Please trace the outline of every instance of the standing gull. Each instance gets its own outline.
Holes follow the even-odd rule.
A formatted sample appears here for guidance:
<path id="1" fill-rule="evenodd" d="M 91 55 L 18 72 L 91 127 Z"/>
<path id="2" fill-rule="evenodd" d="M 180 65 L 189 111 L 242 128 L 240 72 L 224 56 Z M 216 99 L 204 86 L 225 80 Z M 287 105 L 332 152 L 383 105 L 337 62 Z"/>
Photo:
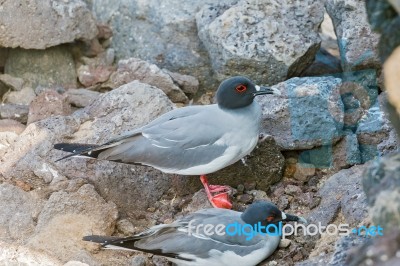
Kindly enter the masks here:
<path id="1" fill-rule="evenodd" d="M 200 179 L 203 184 L 209 200 L 214 207 L 230 209 L 232 205 L 229 199 L 230 186 L 210 185 L 205 175 L 212 173 L 232 164 L 249 154 L 255 147 L 259 138 L 261 118 L 261 108 L 254 100 L 256 96 L 267 94 L 281 94 L 275 88 L 256 86 L 249 78 L 238 76 L 224 80 L 220 85 L 216 94 L 217 104 L 201 106 L 191 106 L 175 109 L 162 115 L 143 127 L 135 129 L 105 143 L 100 145 L 65 143 L 56 144 L 53 148 L 73 153 L 61 159 L 78 155 L 130 164 L 139 164 L 151 166 L 163 172 L 184 175 L 200 175 Z"/>

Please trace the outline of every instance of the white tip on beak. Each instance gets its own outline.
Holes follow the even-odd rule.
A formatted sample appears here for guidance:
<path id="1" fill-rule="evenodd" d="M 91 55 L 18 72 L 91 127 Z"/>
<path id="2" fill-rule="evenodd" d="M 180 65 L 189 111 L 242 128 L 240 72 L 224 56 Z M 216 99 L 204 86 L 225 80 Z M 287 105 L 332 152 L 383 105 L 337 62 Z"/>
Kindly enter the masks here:
<path id="1" fill-rule="evenodd" d="M 283 212 L 281 212 L 282 220 L 285 220 L 287 217 L 285 213 Z"/>
<path id="2" fill-rule="evenodd" d="M 271 89 L 273 92 L 273 94 L 278 95 L 279 95 L 280 97 L 281 93 L 278 89 L 274 88 L 271 87 Z"/>
<path id="3" fill-rule="evenodd" d="M 308 223 L 306 219 L 302 217 L 299 217 L 299 222 L 301 222 L 305 224 L 307 224 Z"/>

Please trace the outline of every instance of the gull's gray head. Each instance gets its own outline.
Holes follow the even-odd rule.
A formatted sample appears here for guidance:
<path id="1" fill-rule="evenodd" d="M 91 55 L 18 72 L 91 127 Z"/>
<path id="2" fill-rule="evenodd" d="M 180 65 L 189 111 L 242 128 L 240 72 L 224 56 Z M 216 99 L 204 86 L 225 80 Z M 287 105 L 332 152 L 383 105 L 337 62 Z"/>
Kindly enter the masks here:
<path id="1" fill-rule="evenodd" d="M 242 220 L 248 224 L 254 225 L 259 222 L 264 225 L 269 224 L 277 223 L 281 221 L 295 221 L 304 223 L 308 223 L 304 218 L 294 215 L 285 213 L 279 210 L 277 206 L 272 203 L 268 201 L 261 200 L 255 202 L 248 207 L 241 216 Z"/>
<path id="2" fill-rule="evenodd" d="M 269 94 L 280 94 L 280 92 L 273 88 L 260 86 L 256 85 L 249 79 L 243 76 L 236 76 L 227 79 L 222 82 L 218 88 L 216 96 L 218 105 L 222 108 L 233 109 L 245 107 L 251 104 L 256 96 L 260 95 Z"/>

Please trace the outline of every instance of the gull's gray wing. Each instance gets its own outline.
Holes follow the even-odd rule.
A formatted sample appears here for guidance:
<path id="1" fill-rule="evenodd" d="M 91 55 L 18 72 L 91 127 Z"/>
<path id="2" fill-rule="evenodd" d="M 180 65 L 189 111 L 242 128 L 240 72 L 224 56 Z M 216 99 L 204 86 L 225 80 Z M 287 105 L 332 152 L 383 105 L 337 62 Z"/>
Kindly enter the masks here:
<path id="1" fill-rule="evenodd" d="M 223 118 L 219 119 L 209 119 L 211 115 L 221 116 L 221 110 L 220 112 L 215 104 L 210 106 L 193 106 L 176 109 L 160 117 L 143 127 L 111 141 L 105 144 L 107 149 L 99 153 L 98 158 L 129 163 L 139 163 L 152 166 L 161 169 L 165 171 L 172 170 L 186 169 L 194 166 L 206 164 L 223 154 L 226 150 L 229 147 L 221 141 L 217 145 L 213 145 L 219 140 L 221 140 L 226 132 L 221 124 L 230 123 Z"/>
<path id="2" fill-rule="evenodd" d="M 250 254 L 256 250 L 264 249 L 268 245 L 270 245 L 269 250 L 274 251 L 279 243 L 279 237 L 273 237 L 256 235 L 250 239 L 246 239 L 246 235 L 236 235 L 232 236 L 225 234 L 226 235 L 209 234 L 205 233 L 203 226 L 196 230 L 199 225 L 211 225 L 216 226 L 219 224 L 227 225 L 236 223 L 242 225 L 244 224 L 240 217 L 241 213 L 230 210 L 220 209 L 205 209 L 189 215 L 171 224 L 168 224 L 155 226 L 144 232 L 135 236 L 126 238 L 111 238 L 95 236 L 85 237 L 85 240 L 102 243 L 106 247 L 108 246 L 132 249 L 183 260 L 193 260 L 196 258 L 202 258 L 204 259 L 221 254 L 225 252 L 232 252 L 242 257 Z"/>

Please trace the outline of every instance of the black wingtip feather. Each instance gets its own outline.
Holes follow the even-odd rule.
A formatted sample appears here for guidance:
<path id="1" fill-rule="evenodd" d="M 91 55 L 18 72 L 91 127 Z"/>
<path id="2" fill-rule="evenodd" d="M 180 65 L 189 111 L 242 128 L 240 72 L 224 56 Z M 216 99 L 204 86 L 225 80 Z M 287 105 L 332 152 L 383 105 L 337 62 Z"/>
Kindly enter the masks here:
<path id="1" fill-rule="evenodd" d="M 97 148 L 101 146 L 99 145 L 88 144 L 72 143 L 58 143 L 53 146 L 54 148 L 55 149 L 73 153 L 54 161 L 57 162 L 64 159 L 78 155 L 86 155 L 90 157 L 96 158 L 99 153 L 100 152 L 95 152 L 91 153 L 92 150 Z"/>
<path id="2" fill-rule="evenodd" d="M 85 241 L 97 243 L 102 244 L 104 246 L 108 244 L 109 244 L 119 238 L 117 237 L 105 236 L 95 235 L 92 235 L 88 236 L 84 236 L 82 240 Z"/>
<path id="3" fill-rule="evenodd" d="M 95 148 L 99 147 L 99 145 L 88 144 L 72 143 L 58 143 L 53 146 L 54 148 L 55 149 L 64 151 L 69 152 L 76 153 L 88 151 Z"/>
<path id="4" fill-rule="evenodd" d="M 140 251 L 156 255 L 173 258 L 182 260 L 187 261 L 193 261 L 193 259 L 185 258 L 181 257 L 178 253 L 165 253 L 160 249 L 148 249 L 142 248 L 135 246 L 135 242 L 143 238 L 139 236 L 134 236 L 130 237 L 122 238 L 110 236 L 91 235 L 89 236 L 84 236 L 82 240 L 101 244 L 103 248 L 109 245 L 120 247 L 128 249 Z"/>

